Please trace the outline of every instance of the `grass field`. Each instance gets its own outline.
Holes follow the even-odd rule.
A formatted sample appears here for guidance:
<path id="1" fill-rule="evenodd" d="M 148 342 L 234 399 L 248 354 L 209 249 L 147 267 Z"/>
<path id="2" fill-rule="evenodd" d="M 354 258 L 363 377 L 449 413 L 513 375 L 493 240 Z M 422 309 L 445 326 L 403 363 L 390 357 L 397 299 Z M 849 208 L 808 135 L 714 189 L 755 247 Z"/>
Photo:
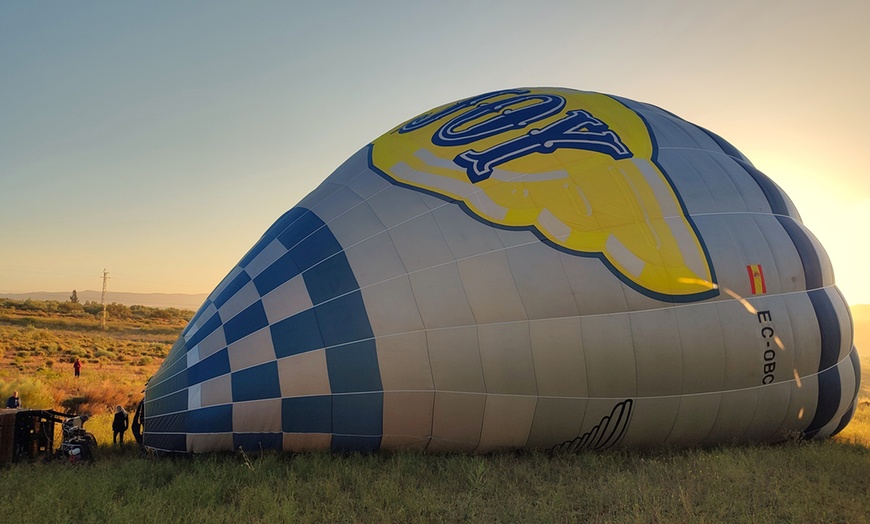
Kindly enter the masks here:
<path id="1" fill-rule="evenodd" d="M 501 453 L 483 456 L 383 453 L 371 455 L 291 454 L 213 454 L 173 459 L 142 456 L 135 446 L 111 447 L 110 409 L 113 404 L 137 399 L 145 379 L 153 373 L 183 325 L 111 320 L 106 332 L 80 318 L 25 315 L 0 311 L 0 345 L 3 349 L 0 389 L 13 385 L 30 387 L 32 395 L 61 404 L 72 394 L 78 406 L 96 415 L 86 425 L 101 443 L 96 462 L 86 467 L 59 462 L 16 464 L 0 471 L 0 523 L 80 522 L 570 522 L 870 522 L 870 398 L 866 396 L 870 366 L 866 357 L 861 401 L 852 423 L 836 437 L 820 442 L 791 441 L 778 445 L 723 446 L 709 449 L 633 451 L 554 456 L 542 453 Z M 77 355 L 87 360 L 81 379 L 73 380 L 70 359 Z M 867 319 L 855 317 L 859 331 Z"/>

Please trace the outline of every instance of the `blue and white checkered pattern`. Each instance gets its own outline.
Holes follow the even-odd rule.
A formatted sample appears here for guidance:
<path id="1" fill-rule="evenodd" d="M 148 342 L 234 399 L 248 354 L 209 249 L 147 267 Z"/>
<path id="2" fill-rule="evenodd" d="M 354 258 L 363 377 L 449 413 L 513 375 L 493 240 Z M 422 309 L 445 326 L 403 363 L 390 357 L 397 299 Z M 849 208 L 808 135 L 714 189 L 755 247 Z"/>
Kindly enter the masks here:
<path id="1" fill-rule="evenodd" d="M 358 285 L 342 249 L 329 228 L 313 212 L 297 206 L 280 218 L 230 273 L 204 303 L 172 349 L 162 368 L 151 380 L 146 391 L 146 446 L 169 451 L 191 451 L 190 436 L 209 435 L 232 439 L 233 449 L 283 449 L 283 434 L 314 433 L 331 435 L 332 449 L 363 451 L 380 447 L 383 393 L 373 335 Z"/>

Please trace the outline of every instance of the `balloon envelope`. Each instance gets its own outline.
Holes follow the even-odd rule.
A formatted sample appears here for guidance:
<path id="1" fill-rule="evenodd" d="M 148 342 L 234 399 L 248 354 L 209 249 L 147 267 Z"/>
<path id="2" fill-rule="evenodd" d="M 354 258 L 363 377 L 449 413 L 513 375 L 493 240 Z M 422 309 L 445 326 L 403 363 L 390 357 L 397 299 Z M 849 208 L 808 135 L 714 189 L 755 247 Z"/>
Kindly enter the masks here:
<path id="1" fill-rule="evenodd" d="M 502 448 L 583 449 L 668 445 L 691 446 L 737 441 L 775 442 L 796 435 L 812 438 L 833 435 L 848 422 L 854 409 L 860 375 L 848 307 L 834 283 L 831 264 L 819 242 L 803 225 L 788 195 L 722 138 L 654 106 L 614 96 L 557 88 L 522 88 L 488 93 L 442 106 L 402 124 L 364 147 L 272 225 L 207 298 L 148 385 L 145 396 L 145 446 L 156 450 L 184 452 L 243 449 L 368 451 L 401 448 L 484 452 Z"/>

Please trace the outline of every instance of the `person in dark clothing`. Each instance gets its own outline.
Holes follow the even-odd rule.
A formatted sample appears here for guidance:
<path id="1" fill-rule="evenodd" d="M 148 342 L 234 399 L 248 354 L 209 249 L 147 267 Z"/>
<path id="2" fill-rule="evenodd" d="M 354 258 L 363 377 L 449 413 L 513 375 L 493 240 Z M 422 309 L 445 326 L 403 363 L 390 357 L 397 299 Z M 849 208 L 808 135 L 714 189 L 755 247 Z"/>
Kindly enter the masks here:
<path id="1" fill-rule="evenodd" d="M 20 408 L 20 400 L 18 391 L 15 391 L 11 397 L 7 400 L 6 407 L 10 409 L 16 409 Z"/>
<path id="2" fill-rule="evenodd" d="M 116 407 L 112 425 L 113 433 L 113 444 L 117 444 L 119 439 L 122 446 L 123 446 L 124 435 L 129 426 L 129 418 L 127 413 L 122 406 L 118 405 Z"/>
<path id="3" fill-rule="evenodd" d="M 79 358 L 76 358 L 75 362 L 74 363 L 74 376 L 79 378 L 82 365 L 82 363 Z"/>

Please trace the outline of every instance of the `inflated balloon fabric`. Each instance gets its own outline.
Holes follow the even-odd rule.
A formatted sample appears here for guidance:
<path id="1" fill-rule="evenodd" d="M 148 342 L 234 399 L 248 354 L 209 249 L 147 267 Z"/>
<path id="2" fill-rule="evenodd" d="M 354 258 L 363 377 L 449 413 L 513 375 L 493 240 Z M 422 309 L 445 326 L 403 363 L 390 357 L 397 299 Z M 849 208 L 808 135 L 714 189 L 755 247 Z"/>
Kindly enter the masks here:
<path id="1" fill-rule="evenodd" d="M 492 92 L 445 105 L 405 122 L 363 148 L 271 226 L 206 300 L 145 389 L 145 445 L 154 450 L 181 452 L 244 449 L 368 451 L 408 447 L 436 451 L 486 451 L 514 448 L 572 450 L 665 445 L 692 446 L 739 441 L 776 442 L 799 434 L 809 439 L 832 435 L 848 423 L 855 406 L 860 374 L 848 306 L 836 287 L 829 259 L 784 192 L 724 139 L 659 108 L 615 96 L 557 88 L 524 88 Z"/>

